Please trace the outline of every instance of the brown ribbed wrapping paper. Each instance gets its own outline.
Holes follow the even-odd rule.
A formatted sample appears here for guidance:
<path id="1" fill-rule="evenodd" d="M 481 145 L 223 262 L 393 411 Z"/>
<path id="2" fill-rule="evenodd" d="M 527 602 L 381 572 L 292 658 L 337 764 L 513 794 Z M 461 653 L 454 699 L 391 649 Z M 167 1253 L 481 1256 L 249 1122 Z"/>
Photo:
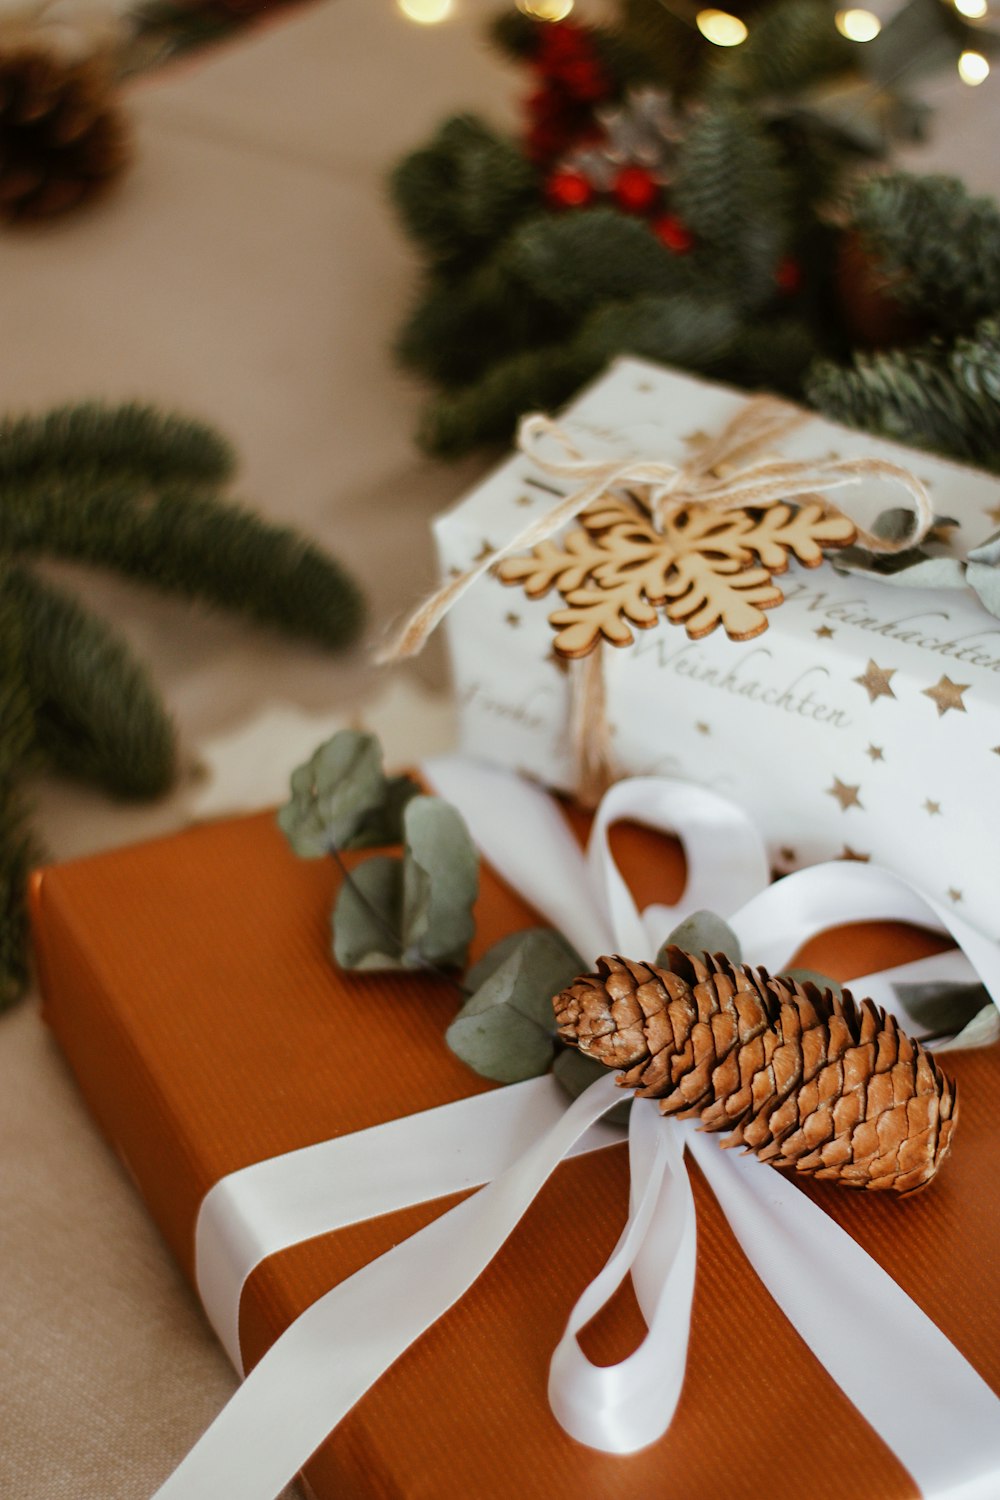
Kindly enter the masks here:
<path id="1" fill-rule="evenodd" d="M 202 1197 L 220 1176 L 260 1159 L 489 1088 L 448 1053 L 441 1036 L 456 1007 L 449 987 L 426 977 L 340 975 L 329 957 L 329 916 L 336 875 L 330 863 L 296 860 L 267 814 L 198 828 L 164 840 L 44 870 L 33 880 L 33 916 L 46 1014 L 100 1126 L 125 1163 L 175 1256 L 191 1276 L 195 1217 Z M 898 1499 L 918 1493 L 910 1478 L 806 1349 L 745 1262 L 695 1168 L 699 1254 L 688 1373 L 676 1419 L 665 1439 L 637 1456 L 613 1459 L 575 1444 L 558 1428 L 546 1404 L 547 1363 L 572 1303 L 613 1247 L 626 1211 L 627 1179 L 624 1147 L 562 1164 L 516 1232 L 467 1297 L 407 1352 L 313 1457 L 305 1476 L 321 1500 L 441 1500 L 528 1497 L 605 1500 L 669 1495 L 670 1500 Z M 886 1268 L 1000 1391 L 1000 1137 L 1000 1048 L 950 1057 L 963 1108 L 953 1155 L 930 1190 L 906 1201 L 815 1186 L 805 1188 Z M 248 1366 L 316 1297 L 456 1201 L 441 1200 L 310 1241 L 272 1258 L 254 1273 L 243 1296 L 241 1337 Z M 842 978 L 936 951 L 938 940 L 906 927 L 870 924 L 822 935 L 799 960 Z M 616 851 L 641 901 L 676 899 L 683 882 L 683 856 L 673 842 L 627 826 L 616 835 Z M 532 912 L 485 869 L 478 908 L 477 955 L 500 935 L 535 922 Z M 643 1327 L 633 1299 L 624 1293 L 587 1331 L 588 1353 L 605 1362 L 629 1352 Z"/>

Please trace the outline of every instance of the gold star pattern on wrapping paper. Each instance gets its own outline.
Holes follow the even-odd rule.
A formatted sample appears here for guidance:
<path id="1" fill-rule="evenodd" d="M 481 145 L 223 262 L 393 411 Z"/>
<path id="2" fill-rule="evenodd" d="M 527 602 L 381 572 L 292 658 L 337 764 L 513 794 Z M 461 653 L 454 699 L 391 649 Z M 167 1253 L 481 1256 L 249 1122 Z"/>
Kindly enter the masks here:
<path id="1" fill-rule="evenodd" d="M 970 689 L 970 684 L 956 684 L 945 674 L 935 686 L 922 690 L 924 696 L 928 696 L 936 705 L 939 717 L 943 716 L 948 710 L 968 712 L 961 696 Z"/>
<path id="2" fill-rule="evenodd" d="M 881 761 L 884 761 L 884 752 L 882 747 L 870 743 L 865 752 L 873 763 Z"/>
<path id="3" fill-rule="evenodd" d="M 950 887 L 947 893 L 952 902 L 957 904 L 963 900 L 963 895 L 962 891 L 954 887 Z"/>
<path id="4" fill-rule="evenodd" d="M 513 611 L 508 611 L 505 616 L 505 623 L 510 627 L 515 628 L 519 626 L 521 622 L 521 616 Z"/>
<path id="5" fill-rule="evenodd" d="M 942 816 L 941 805 L 938 801 L 929 798 L 924 801 L 923 806 L 924 810 L 931 816 Z"/>
<path id="6" fill-rule="evenodd" d="M 782 501 L 763 508 L 722 512 L 694 502 L 673 513 L 660 529 L 636 501 L 608 495 L 591 504 L 580 516 L 581 526 L 559 540 L 545 539 L 528 554 L 504 559 L 496 570 L 503 583 L 521 586 L 529 598 L 540 598 L 555 587 L 564 604 L 548 617 L 556 633 L 555 650 L 572 660 L 586 656 L 604 641 L 621 648 L 634 643 L 633 627 L 651 629 L 663 618 L 684 626 L 691 639 L 700 639 L 722 625 L 732 640 L 748 640 L 768 628 L 764 611 L 782 603 L 784 596 L 771 577 L 786 571 L 792 557 L 811 568 L 823 562 L 823 548 L 847 545 L 856 535 L 854 525 L 843 515 L 827 513 L 822 502 L 808 501 L 797 507 Z"/>
<path id="7" fill-rule="evenodd" d="M 868 693 L 870 702 L 874 703 L 880 697 L 895 699 L 896 695 L 890 685 L 890 680 L 896 669 L 879 667 L 874 660 L 869 659 L 865 673 L 853 679 L 854 682 L 864 687 Z"/>
<path id="8" fill-rule="evenodd" d="M 841 852 L 836 858 L 842 861 L 867 863 L 870 862 L 870 854 L 857 851 L 845 843 Z"/>
<path id="9" fill-rule="evenodd" d="M 526 494 L 520 493 L 515 500 L 515 504 L 519 507 L 530 507 L 534 502 L 532 497 Z"/>
<path id="10" fill-rule="evenodd" d="M 835 635 L 834 629 L 828 626 L 824 625 L 817 628 L 814 633 L 818 639 L 832 639 Z"/>
<path id="11" fill-rule="evenodd" d="M 844 812 L 853 806 L 863 810 L 863 805 L 859 799 L 860 785 L 849 785 L 842 782 L 839 777 L 834 776 L 833 785 L 827 789 L 827 794 L 835 797 Z"/>
<path id="12" fill-rule="evenodd" d="M 697 721 L 695 727 L 697 732 L 702 735 L 707 736 L 711 734 L 711 729 L 709 724 L 703 721 Z"/>
<path id="13" fill-rule="evenodd" d="M 787 865 L 795 865 L 797 858 L 795 849 L 788 846 L 783 846 L 779 851 L 779 856 L 783 863 Z"/>

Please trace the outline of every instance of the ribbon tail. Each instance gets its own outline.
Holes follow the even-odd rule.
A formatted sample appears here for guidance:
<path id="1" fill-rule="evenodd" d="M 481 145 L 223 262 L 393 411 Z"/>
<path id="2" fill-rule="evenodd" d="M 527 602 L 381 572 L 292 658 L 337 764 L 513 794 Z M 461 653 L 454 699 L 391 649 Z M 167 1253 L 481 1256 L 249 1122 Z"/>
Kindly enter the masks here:
<path id="1" fill-rule="evenodd" d="M 630 1117 L 631 1210 L 629 1220 L 607 1264 L 578 1299 L 550 1363 L 549 1402 L 557 1421 L 574 1439 L 600 1451 L 621 1455 L 635 1452 L 658 1440 L 671 1425 L 685 1376 L 696 1263 L 696 1224 L 694 1203 L 679 1137 L 650 1101 L 634 1100 Z M 615 1293 L 630 1271 L 649 1332 L 630 1357 L 612 1366 L 597 1366 L 582 1353 L 577 1335 Z"/>
<path id="2" fill-rule="evenodd" d="M 409 1346 L 461 1298 L 497 1253 L 549 1176 L 582 1134 L 622 1098 L 612 1076 L 595 1082 L 519 1160 L 492 1183 L 368 1265 L 312 1304 L 273 1344 L 211 1426 L 155 1496 L 153 1500 L 217 1500 L 223 1496 L 239 1496 L 241 1500 L 274 1500 L 351 1408 Z"/>
<path id="3" fill-rule="evenodd" d="M 843 1229 L 778 1172 L 748 1157 L 721 1150 L 716 1140 L 682 1124 L 687 1145 L 709 1183 L 739 1243 L 762 1283 L 836 1383 L 901 1461 L 927 1496 L 983 1500 L 996 1495 L 996 1476 L 1000 1469 L 1000 1401 L 960 1352 L 888 1274 Z"/>

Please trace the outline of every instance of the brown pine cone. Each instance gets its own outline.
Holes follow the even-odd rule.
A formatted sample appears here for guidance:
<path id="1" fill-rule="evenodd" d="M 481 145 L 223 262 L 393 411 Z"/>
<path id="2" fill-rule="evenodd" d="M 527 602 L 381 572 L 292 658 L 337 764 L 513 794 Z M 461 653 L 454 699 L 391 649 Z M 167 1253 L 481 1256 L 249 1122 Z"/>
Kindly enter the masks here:
<path id="1" fill-rule="evenodd" d="M 64 213 L 100 191 L 122 172 L 129 159 L 128 138 L 123 116 L 113 102 L 104 67 L 97 61 L 65 62 L 44 46 L 25 43 L 0 50 L 0 218 L 8 222 L 34 220 Z"/>
<path id="2" fill-rule="evenodd" d="M 659 1098 L 662 1113 L 699 1117 L 706 1131 L 733 1130 L 722 1145 L 743 1146 L 768 1163 L 854 1187 L 909 1192 L 928 1184 L 948 1151 L 957 1115 L 957 1089 L 940 1071 L 933 1057 L 869 1000 L 860 1001 L 732 963 L 723 955 L 696 957 L 671 946 L 665 968 L 612 956 L 598 959 L 598 973 L 580 978 L 553 999 L 560 1037 L 607 1066 L 626 1069 L 617 1081 L 642 1096 Z"/>

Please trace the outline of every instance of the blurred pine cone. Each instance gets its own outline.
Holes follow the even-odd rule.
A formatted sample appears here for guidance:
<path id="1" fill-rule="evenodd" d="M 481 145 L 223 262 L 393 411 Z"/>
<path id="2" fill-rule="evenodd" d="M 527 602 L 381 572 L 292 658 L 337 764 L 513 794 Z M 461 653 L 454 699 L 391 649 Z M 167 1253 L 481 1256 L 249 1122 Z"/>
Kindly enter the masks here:
<path id="1" fill-rule="evenodd" d="M 103 190 L 127 165 L 130 153 L 125 119 L 113 100 L 107 71 L 99 60 L 65 62 L 43 45 L 26 43 L 0 48 L 0 218 L 7 222 L 38 220 L 67 212 Z"/>
<path id="2" fill-rule="evenodd" d="M 617 1081 L 642 1096 L 659 1098 L 662 1113 L 700 1117 L 704 1130 L 731 1130 L 723 1146 L 743 1146 L 773 1165 L 860 1188 L 911 1192 L 929 1183 L 948 1151 L 958 1110 L 956 1089 L 938 1068 L 933 1056 L 899 1029 L 894 1019 L 872 1004 L 782 977 L 731 963 L 723 954 L 696 956 L 670 946 L 657 966 L 612 956 L 598 959 L 598 972 L 577 980 L 553 1000 L 559 1036 L 606 1066 L 626 1069 Z"/>

